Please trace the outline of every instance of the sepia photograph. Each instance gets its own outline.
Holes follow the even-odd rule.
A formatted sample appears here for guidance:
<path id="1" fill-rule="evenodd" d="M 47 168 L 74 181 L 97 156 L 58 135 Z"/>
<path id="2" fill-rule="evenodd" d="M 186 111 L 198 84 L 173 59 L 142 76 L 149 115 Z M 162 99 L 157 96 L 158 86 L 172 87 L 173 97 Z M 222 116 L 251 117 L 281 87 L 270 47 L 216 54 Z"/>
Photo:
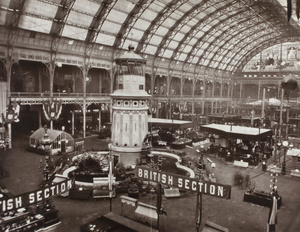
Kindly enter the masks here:
<path id="1" fill-rule="evenodd" d="M 0 232 L 300 232 L 300 87 L 300 0 L 0 0 Z"/>

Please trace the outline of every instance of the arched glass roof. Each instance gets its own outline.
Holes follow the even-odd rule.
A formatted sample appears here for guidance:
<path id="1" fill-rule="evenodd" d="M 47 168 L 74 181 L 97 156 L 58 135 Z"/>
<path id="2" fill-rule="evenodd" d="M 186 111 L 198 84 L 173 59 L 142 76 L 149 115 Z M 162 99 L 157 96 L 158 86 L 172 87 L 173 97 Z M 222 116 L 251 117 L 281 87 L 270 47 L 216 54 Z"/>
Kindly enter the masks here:
<path id="1" fill-rule="evenodd" d="M 90 46 L 96 44 L 111 46 L 115 49 L 126 49 L 130 43 L 135 46 L 138 53 L 152 55 L 157 62 L 162 58 L 170 59 L 170 65 L 180 62 L 184 65 L 234 72 L 241 70 L 254 54 L 258 47 L 270 46 L 284 39 L 300 37 L 300 30 L 295 15 L 287 23 L 286 0 L 147 0 L 7 0 L 0 3 L 0 25 L 11 29 L 8 38 L 15 37 L 15 42 L 24 35 L 15 31 L 21 29 L 44 33 L 53 38 L 49 49 L 54 50 L 62 37 L 85 42 L 86 47 L 83 51 L 84 55 L 89 55 L 93 52 Z"/>

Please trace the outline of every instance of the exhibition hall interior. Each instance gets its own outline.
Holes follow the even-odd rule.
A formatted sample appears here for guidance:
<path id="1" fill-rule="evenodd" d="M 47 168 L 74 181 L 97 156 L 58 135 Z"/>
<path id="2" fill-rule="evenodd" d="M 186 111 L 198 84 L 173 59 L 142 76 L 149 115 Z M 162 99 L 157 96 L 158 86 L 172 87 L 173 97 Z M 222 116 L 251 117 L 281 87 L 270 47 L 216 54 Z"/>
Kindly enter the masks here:
<path id="1" fill-rule="evenodd" d="M 207 232 L 298 232 L 300 227 L 300 27 L 300 2 L 294 0 L 50 0 L 4 0 L 0 4 L 0 232 L 43 232 L 184 232 L 188 231 Z"/>

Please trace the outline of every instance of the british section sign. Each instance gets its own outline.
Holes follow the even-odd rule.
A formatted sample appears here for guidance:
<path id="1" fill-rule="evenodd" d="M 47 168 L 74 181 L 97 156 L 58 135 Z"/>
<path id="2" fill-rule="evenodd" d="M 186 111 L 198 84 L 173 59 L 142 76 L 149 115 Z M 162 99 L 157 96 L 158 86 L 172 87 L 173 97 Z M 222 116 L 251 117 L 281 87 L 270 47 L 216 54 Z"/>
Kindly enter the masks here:
<path id="1" fill-rule="evenodd" d="M 52 185 L 42 189 L 40 189 L 30 192 L 19 195 L 14 196 L 8 199 L 0 199 L 0 212 L 4 212 L 17 209 L 20 208 L 46 200 L 54 196 L 62 193 L 66 191 L 71 188 L 72 184 L 72 180 L 67 179 L 61 182 Z"/>
<path id="2" fill-rule="evenodd" d="M 179 175 L 163 172 L 162 172 L 144 167 L 136 167 L 136 176 L 142 179 L 174 187 L 184 190 L 191 191 L 221 198 L 230 199 L 231 195 L 231 186 L 212 182 L 200 181 L 195 178 L 191 178 Z"/>

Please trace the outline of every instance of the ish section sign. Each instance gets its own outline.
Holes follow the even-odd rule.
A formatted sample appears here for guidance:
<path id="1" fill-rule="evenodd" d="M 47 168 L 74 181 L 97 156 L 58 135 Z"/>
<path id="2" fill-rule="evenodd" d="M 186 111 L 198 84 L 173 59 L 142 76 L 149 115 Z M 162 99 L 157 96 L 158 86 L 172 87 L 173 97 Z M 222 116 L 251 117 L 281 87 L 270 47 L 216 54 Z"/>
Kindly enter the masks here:
<path id="1" fill-rule="evenodd" d="M 10 210 L 14 210 L 20 208 L 33 204 L 37 204 L 37 203 L 48 199 L 54 196 L 62 193 L 66 191 L 72 187 L 72 180 L 67 179 L 67 180 L 54 184 L 48 187 L 30 192 L 15 196 L 11 198 L 7 199 L 0 199 L 0 212 L 5 212 Z"/>
<path id="2" fill-rule="evenodd" d="M 145 167 L 136 167 L 136 176 L 142 179 L 163 184 L 174 187 L 184 190 L 191 191 L 221 198 L 230 199 L 231 193 L 231 185 L 224 185 L 217 183 L 201 181 L 195 178 L 190 178 L 183 176 L 178 175 L 159 171 L 150 169 Z"/>

